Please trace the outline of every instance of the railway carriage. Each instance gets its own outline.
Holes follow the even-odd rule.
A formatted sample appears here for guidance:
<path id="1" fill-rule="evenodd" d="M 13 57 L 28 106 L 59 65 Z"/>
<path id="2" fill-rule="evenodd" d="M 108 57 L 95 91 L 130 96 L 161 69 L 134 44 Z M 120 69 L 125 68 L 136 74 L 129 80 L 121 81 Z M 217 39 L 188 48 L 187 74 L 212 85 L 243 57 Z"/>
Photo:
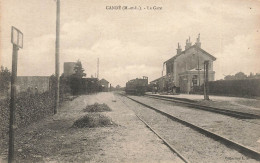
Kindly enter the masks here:
<path id="1" fill-rule="evenodd" d="M 148 83 L 148 77 L 143 76 L 143 78 L 141 79 L 139 78 L 133 79 L 127 82 L 126 85 L 125 90 L 126 94 L 140 95 L 144 95 L 147 89 Z"/>

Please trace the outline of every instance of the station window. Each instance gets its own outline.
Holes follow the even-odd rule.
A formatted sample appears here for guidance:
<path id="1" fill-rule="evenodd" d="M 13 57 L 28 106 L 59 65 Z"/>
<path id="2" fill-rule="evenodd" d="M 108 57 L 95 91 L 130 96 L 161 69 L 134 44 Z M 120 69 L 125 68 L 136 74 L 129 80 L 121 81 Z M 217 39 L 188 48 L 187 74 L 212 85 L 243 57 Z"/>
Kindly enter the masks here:
<path id="1" fill-rule="evenodd" d="M 193 75 L 192 82 L 193 87 L 194 86 L 197 86 L 198 82 L 197 83 L 198 76 L 197 75 Z"/>

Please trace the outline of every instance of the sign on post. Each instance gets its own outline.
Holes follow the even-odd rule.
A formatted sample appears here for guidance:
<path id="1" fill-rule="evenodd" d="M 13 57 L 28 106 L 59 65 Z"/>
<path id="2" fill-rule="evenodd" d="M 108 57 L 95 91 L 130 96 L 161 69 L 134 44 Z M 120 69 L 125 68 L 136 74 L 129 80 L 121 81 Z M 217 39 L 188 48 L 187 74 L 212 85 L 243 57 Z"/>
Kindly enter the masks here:
<path id="1" fill-rule="evenodd" d="M 9 130 L 9 140 L 8 159 L 8 163 L 12 163 L 13 162 L 14 152 L 14 126 L 15 112 L 16 106 L 15 108 L 16 102 L 16 88 L 17 72 L 18 52 L 19 48 L 23 48 L 23 33 L 19 30 L 16 28 L 12 26 L 11 33 L 11 42 L 13 45 L 12 63 L 12 67 L 11 86 L 11 90 L 10 109 Z"/>
<path id="2" fill-rule="evenodd" d="M 15 45 L 20 48 L 23 48 L 23 33 L 18 29 L 12 26 L 11 37 L 11 43 Z"/>

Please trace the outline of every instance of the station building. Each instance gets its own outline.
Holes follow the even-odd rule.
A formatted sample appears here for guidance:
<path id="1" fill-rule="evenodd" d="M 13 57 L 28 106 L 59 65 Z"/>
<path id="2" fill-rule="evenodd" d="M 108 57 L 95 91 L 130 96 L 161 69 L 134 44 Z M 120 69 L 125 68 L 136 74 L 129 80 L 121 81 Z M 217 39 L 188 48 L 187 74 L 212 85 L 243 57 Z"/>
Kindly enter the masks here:
<path id="1" fill-rule="evenodd" d="M 176 55 L 172 57 L 163 63 L 163 67 L 166 68 L 166 73 L 164 76 L 162 73 L 162 77 L 151 82 L 152 83 L 157 83 L 161 91 L 167 87 L 175 87 L 179 88 L 181 93 L 188 93 L 192 92 L 195 86 L 201 86 L 204 82 L 204 61 L 209 61 L 209 81 L 214 81 L 215 76 L 215 72 L 213 69 L 213 63 L 216 59 L 216 58 L 201 48 L 200 35 L 199 34 L 195 44 L 193 46 L 189 37 L 186 41 L 185 50 L 182 51 L 182 49 L 179 43 L 178 44 Z"/>

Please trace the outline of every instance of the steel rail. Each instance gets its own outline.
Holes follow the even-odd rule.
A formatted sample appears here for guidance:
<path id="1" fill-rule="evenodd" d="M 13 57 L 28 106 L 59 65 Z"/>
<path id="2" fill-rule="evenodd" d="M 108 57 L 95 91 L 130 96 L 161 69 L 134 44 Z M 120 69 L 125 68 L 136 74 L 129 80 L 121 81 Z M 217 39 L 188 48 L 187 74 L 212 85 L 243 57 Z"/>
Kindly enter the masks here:
<path id="1" fill-rule="evenodd" d="M 140 104 L 157 112 L 167 117 L 184 125 L 208 137 L 220 142 L 225 145 L 229 148 L 233 149 L 243 154 L 244 155 L 254 159 L 258 161 L 260 161 L 260 154 L 259 152 L 255 150 L 233 141 L 229 139 L 215 133 L 202 128 L 196 125 L 181 119 L 174 116 L 168 113 L 162 111 L 153 107 L 143 103 L 130 97 L 123 95 L 126 97 L 133 101 L 134 101 Z"/>
<path id="2" fill-rule="evenodd" d="M 186 163 L 190 163 L 190 161 L 188 161 L 188 159 L 183 156 L 179 151 L 172 146 L 158 133 L 147 123 L 139 116 L 133 111 L 136 117 L 142 121 L 145 125 L 147 127 L 156 135 L 161 139 L 168 148 L 171 148 L 169 149 L 182 159 L 180 160 L 182 160 Z M 123 103 L 125 103 L 124 101 L 120 99 Z"/>
<path id="3" fill-rule="evenodd" d="M 226 109 L 222 109 L 214 107 L 202 105 L 196 104 L 191 102 L 185 101 L 174 99 L 172 97 L 168 97 L 153 95 L 145 95 L 145 97 L 147 97 L 162 100 L 167 101 L 180 103 L 188 105 L 188 106 L 193 108 L 216 113 L 226 115 L 232 117 L 243 119 L 260 119 L 260 115 L 256 115 L 256 114 L 242 112 L 231 110 Z"/>

